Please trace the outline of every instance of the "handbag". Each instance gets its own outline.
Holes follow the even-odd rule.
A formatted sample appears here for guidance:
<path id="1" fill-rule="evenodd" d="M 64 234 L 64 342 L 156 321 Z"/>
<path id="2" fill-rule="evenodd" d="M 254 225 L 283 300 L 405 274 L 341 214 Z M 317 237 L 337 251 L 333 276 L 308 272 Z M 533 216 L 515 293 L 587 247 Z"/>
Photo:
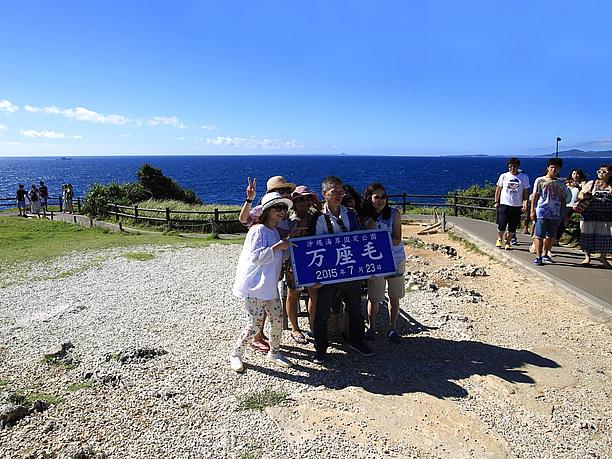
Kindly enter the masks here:
<path id="1" fill-rule="evenodd" d="M 593 181 L 590 192 L 587 194 L 581 199 L 576 202 L 572 208 L 574 212 L 580 214 L 584 212 L 589 206 L 591 203 L 593 198 L 592 193 L 593 190 L 596 182 L 596 180 L 593 180 Z"/>

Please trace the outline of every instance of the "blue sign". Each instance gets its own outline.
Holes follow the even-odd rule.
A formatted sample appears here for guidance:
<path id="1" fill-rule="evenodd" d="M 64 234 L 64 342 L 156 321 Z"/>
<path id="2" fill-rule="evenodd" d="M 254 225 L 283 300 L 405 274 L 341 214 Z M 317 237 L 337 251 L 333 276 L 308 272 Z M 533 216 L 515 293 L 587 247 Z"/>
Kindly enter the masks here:
<path id="1" fill-rule="evenodd" d="M 297 287 L 306 287 L 318 284 L 329 284 L 347 281 L 371 278 L 394 274 L 396 269 L 392 252 L 390 233 L 384 229 L 329 234 L 289 239 L 295 245 L 290 248 L 293 271 Z"/>

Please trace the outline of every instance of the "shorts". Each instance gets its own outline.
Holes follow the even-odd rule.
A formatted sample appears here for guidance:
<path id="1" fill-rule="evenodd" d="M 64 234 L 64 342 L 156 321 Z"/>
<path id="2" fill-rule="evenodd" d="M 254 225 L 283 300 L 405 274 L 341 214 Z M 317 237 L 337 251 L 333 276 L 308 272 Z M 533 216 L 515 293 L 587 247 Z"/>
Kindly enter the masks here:
<path id="1" fill-rule="evenodd" d="M 21 209 L 25 209 L 26 207 L 25 200 L 18 200 L 18 208 Z"/>
<path id="2" fill-rule="evenodd" d="M 548 219 L 540 218 L 536 220 L 535 227 L 535 236 L 538 238 L 555 238 L 561 221 L 560 219 Z"/>
<path id="3" fill-rule="evenodd" d="M 519 226 L 522 209 L 521 207 L 517 207 L 500 204 L 498 211 L 498 231 L 503 232 L 507 230 L 510 233 L 516 233 L 517 227 Z"/>
<path id="4" fill-rule="evenodd" d="M 388 286 L 388 296 L 392 298 L 403 298 L 405 295 L 405 281 L 403 273 L 405 269 L 405 261 L 402 261 L 398 267 L 399 271 L 393 275 L 368 279 L 368 299 L 373 302 L 385 300 L 385 286 Z"/>

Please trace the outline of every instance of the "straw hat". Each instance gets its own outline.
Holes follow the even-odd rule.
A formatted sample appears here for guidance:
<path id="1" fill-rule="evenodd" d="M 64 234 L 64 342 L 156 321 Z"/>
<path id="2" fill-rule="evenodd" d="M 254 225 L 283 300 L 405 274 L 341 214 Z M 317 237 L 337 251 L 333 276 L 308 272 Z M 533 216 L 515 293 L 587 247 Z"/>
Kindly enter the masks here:
<path id="1" fill-rule="evenodd" d="M 269 178 L 267 182 L 267 186 L 266 188 L 268 192 L 273 191 L 280 188 L 291 188 L 292 192 L 296 187 L 295 183 L 290 183 L 282 176 L 274 176 Z"/>

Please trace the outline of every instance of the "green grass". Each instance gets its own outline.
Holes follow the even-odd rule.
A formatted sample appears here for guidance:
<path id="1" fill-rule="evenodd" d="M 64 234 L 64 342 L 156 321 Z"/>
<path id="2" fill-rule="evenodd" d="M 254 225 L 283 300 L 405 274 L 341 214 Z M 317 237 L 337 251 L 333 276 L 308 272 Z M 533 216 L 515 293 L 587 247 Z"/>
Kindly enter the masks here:
<path id="1" fill-rule="evenodd" d="M 145 252 L 130 252 L 122 254 L 123 257 L 130 260 L 141 261 L 147 261 L 155 258 L 155 255 L 151 253 Z"/>
<path id="2" fill-rule="evenodd" d="M 239 457 L 241 459 L 261 459 L 263 455 L 263 451 L 261 447 L 259 446 L 249 445 L 246 450 L 242 451 Z"/>
<path id="3" fill-rule="evenodd" d="M 8 381 L 6 380 L 0 379 L 0 389 L 1 389 L 8 385 Z"/>
<path id="4" fill-rule="evenodd" d="M 40 219 L 28 219 L 6 216 L 0 216 L 0 271 L 7 269 L 12 265 L 21 264 L 25 262 L 38 262 L 50 260 L 76 252 L 92 251 L 120 247 L 130 247 L 152 245 L 204 246 L 211 243 L 209 239 L 186 239 L 174 234 L 134 234 L 110 232 L 99 228 L 86 228 L 67 223 Z M 76 273 L 71 271 L 66 271 L 60 276 L 67 277 Z M 242 240 L 232 241 L 223 241 L 223 243 L 242 243 Z"/>
<path id="5" fill-rule="evenodd" d="M 82 382 L 78 383 L 74 383 L 68 386 L 66 389 L 69 392 L 76 392 L 85 389 L 90 388 L 95 384 L 92 382 Z"/>
<path id="6" fill-rule="evenodd" d="M 51 404 L 56 405 L 63 403 L 64 399 L 48 393 L 42 392 L 30 392 L 18 391 L 10 395 L 10 400 L 14 403 L 23 405 L 27 407 L 31 407 L 36 400 L 40 400 L 45 401 Z"/>
<path id="7" fill-rule="evenodd" d="M 76 368 L 76 365 L 72 363 L 69 363 L 59 358 L 50 355 L 46 355 L 42 357 L 42 362 L 47 364 L 47 365 L 64 368 L 64 369 L 69 370 Z"/>
<path id="8" fill-rule="evenodd" d="M 462 237 L 452 232 L 447 232 L 448 236 L 450 240 L 458 242 L 462 244 L 467 250 L 487 257 L 492 260 L 495 260 L 495 258 L 482 250 L 475 244 L 473 242 L 469 241 Z"/>
<path id="9" fill-rule="evenodd" d="M 265 389 L 262 391 L 254 392 L 238 398 L 238 410 L 255 410 L 262 411 L 267 407 L 276 405 L 287 399 L 288 395 L 286 392 L 269 390 L 270 389 Z"/>

